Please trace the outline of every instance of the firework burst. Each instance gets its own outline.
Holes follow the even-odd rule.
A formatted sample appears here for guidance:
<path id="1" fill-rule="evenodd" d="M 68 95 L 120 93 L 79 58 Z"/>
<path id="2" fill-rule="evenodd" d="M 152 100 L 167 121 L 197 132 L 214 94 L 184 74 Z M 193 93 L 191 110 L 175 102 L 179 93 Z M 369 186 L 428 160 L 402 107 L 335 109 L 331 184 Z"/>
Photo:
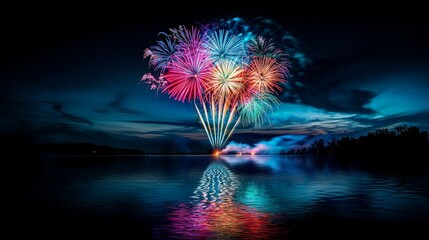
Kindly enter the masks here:
<path id="1" fill-rule="evenodd" d="M 248 52 L 249 52 L 248 56 L 251 58 L 256 58 L 254 57 L 261 58 L 265 57 L 267 58 L 276 60 L 280 68 L 283 72 L 285 75 L 289 74 L 289 62 L 287 58 L 287 56 L 283 51 L 283 50 L 276 48 L 272 40 L 273 39 L 268 39 L 268 40 L 261 36 L 258 36 L 250 41 L 248 47 Z"/>
<path id="2" fill-rule="evenodd" d="M 203 44 L 202 37 L 201 33 L 199 29 L 193 26 L 189 29 L 188 29 L 184 26 L 180 26 L 176 29 L 177 28 L 170 29 L 171 34 L 173 38 L 177 40 L 179 44 L 179 48 L 183 50 L 183 49 L 190 50 L 198 49 Z"/>
<path id="3" fill-rule="evenodd" d="M 167 34 L 163 33 L 160 34 L 166 37 L 166 39 L 157 41 L 157 45 L 153 46 L 150 48 L 145 50 L 144 57 L 144 58 L 149 57 L 149 65 L 154 67 L 155 70 L 159 70 L 163 73 L 171 62 L 172 62 L 175 51 L 176 53 L 177 47 L 175 41 L 170 38 Z"/>
<path id="4" fill-rule="evenodd" d="M 208 35 L 206 44 L 205 45 L 212 59 L 216 62 L 220 60 L 227 60 L 234 61 L 239 60 L 243 58 L 245 53 L 242 39 L 238 36 L 230 34 L 229 31 L 219 30 L 212 33 Z"/>
<path id="5" fill-rule="evenodd" d="M 280 84 L 285 82 L 284 77 L 283 70 L 282 72 L 281 66 L 275 59 L 267 57 L 254 57 L 248 68 L 247 75 L 248 80 L 254 88 L 255 88 L 260 92 L 273 92 L 282 91 Z"/>
<path id="6" fill-rule="evenodd" d="M 221 60 L 214 66 L 212 78 L 210 82 L 210 88 L 208 89 L 213 95 L 217 97 L 224 98 L 228 97 L 232 99 L 237 97 L 242 91 L 244 85 L 243 80 L 243 70 L 237 62 L 233 61 L 225 60 Z"/>
<path id="7" fill-rule="evenodd" d="M 272 41 L 246 33 L 240 33 L 238 29 L 220 29 L 215 30 L 207 26 L 199 28 L 195 27 L 187 28 L 183 26 L 170 29 L 169 34 L 160 34 L 164 39 L 157 41 L 156 45 L 145 50 L 144 57 L 149 59 L 149 66 L 153 67 L 154 73 L 143 74 L 142 81 L 153 90 L 161 90 L 177 101 L 193 101 L 196 111 L 211 144 L 216 151 L 223 148 L 239 123 L 241 122 L 243 126 L 253 126 L 259 128 L 269 121 L 269 114 L 273 108 L 281 103 L 273 94 L 277 94 L 282 91 L 281 84 L 285 83 L 285 78 L 288 74 L 289 65 L 286 56 L 281 49 L 277 49 Z"/>
<path id="8" fill-rule="evenodd" d="M 167 82 L 166 86 L 164 90 L 166 92 L 174 99 L 180 101 L 202 99 L 203 94 L 210 80 L 212 71 L 212 62 L 208 55 L 202 51 L 192 51 L 186 50 L 182 52 L 174 57 L 174 61 L 170 65 L 167 72 L 163 75 Z"/>
<path id="9" fill-rule="evenodd" d="M 242 104 L 239 109 L 241 113 L 241 121 L 244 126 L 249 126 L 253 125 L 257 128 L 259 128 L 267 122 L 269 122 L 269 115 L 273 110 L 273 106 L 277 106 L 281 104 L 277 97 L 269 93 L 260 93 L 253 96 L 248 100 L 246 104 Z"/>

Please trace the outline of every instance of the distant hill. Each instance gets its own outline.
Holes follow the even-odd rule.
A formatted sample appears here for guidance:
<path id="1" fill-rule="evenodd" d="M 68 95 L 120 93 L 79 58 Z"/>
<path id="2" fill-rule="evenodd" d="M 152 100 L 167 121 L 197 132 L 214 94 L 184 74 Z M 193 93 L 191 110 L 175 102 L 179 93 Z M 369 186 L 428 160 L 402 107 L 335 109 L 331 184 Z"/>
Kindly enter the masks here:
<path id="1" fill-rule="evenodd" d="M 61 143 L 59 144 L 42 144 L 34 145 L 34 151 L 38 153 L 45 154 L 43 153 L 54 154 L 81 155 L 142 155 L 146 153 L 141 150 L 136 149 L 118 148 L 114 148 L 109 146 L 90 144 L 92 143 Z"/>

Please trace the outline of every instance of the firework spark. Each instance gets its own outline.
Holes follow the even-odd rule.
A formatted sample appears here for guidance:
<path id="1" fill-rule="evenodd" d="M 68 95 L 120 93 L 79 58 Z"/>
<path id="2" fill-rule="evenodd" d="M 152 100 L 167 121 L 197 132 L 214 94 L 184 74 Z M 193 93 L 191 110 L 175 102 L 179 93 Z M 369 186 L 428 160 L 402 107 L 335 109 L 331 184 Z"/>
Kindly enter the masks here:
<path id="1" fill-rule="evenodd" d="M 163 33 L 160 34 L 166 37 L 166 39 L 157 41 L 157 45 L 153 46 L 149 49 L 146 49 L 144 54 L 144 58 L 149 57 L 149 64 L 154 67 L 155 70 L 159 70 L 163 73 L 171 62 L 172 62 L 175 51 L 176 53 L 177 47 L 176 42 L 170 38 L 167 34 Z"/>
<path id="2" fill-rule="evenodd" d="M 173 98 L 176 100 L 181 101 L 201 99 L 210 79 L 212 71 L 212 63 L 207 54 L 202 51 L 192 51 L 186 50 L 175 56 L 174 60 L 169 67 L 167 72 L 163 77 L 167 80 L 167 84 L 164 90 Z"/>
<path id="3" fill-rule="evenodd" d="M 184 26 L 179 26 L 177 29 L 173 28 L 174 29 L 170 29 L 170 31 L 174 39 L 176 39 L 179 43 L 179 48 L 182 49 L 188 50 L 192 50 L 199 47 L 203 44 L 202 37 L 200 30 L 197 28 L 192 26 L 189 30 Z"/>
<path id="4" fill-rule="evenodd" d="M 253 125 L 257 128 L 259 128 L 264 124 L 269 121 L 269 113 L 273 111 L 273 106 L 278 106 L 281 102 L 273 95 L 269 93 L 260 93 L 250 98 L 247 103 L 240 106 L 241 117 L 241 121 L 244 126 L 248 126 Z"/>
<path id="5" fill-rule="evenodd" d="M 226 60 L 235 61 L 243 58 L 245 53 L 244 50 L 243 43 L 242 39 L 238 36 L 230 34 L 229 31 L 220 30 L 212 33 L 207 37 L 207 42 L 205 45 L 212 59 L 216 62 L 220 60 Z"/>
<path id="6" fill-rule="evenodd" d="M 212 78 L 210 82 L 210 87 L 208 90 L 212 92 L 213 95 L 222 98 L 230 97 L 235 99 L 242 90 L 244 85 L 243 81 L 244 81 L 242 74 L 243 70 L 237 62 L 233 61 L 225 60 L 221 60 L 214 66 Z"/>
<path id="7" fill-rule="evenodd" d="M 248 79 L 252 86 L 259 90 L 261 92 L 272 92 L 283 91 L 279 84 L 284 83 L 284 75 L 280 65 L 275 59 L 267 57 L 254 57 L 248 69 Z"/>
<path id="8" fill-rule="evenodd" d="M 268 39 L 268 40 L 261 36 L 258 36 L 250 41 L 248 47 L 249 54 L 248 54 L 250 58 L 256 58 L 254 57 L 261 58 L 265 57 L 267 58 L 276 60 L 280 68 L 283 72 L 285 75 L 289 74 L 289 62 L 287 58 L 287 56 L 283 51 L 283 50 L 276 48 L 272 40 L 273 39 Z"/>

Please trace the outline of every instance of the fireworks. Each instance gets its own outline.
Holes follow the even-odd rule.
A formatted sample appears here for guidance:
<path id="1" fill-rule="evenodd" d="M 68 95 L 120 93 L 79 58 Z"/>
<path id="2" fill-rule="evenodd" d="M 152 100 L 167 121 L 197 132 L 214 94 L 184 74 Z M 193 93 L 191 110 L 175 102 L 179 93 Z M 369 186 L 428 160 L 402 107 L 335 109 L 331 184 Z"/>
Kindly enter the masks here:
<path id="1" fill-rule="evenodd" d="M 244 57 L 245 53 L 243 45 L 243 42 L 241 38 L 235 35 L 230 34 L 229 31 L 221 30 L 211 33 L 207 38 L 207 42 L 205 45 L 211 57 L 215 62 L 221 60 L 230 60 L 234 61 L 240 59 Z"/>
<path id="2" fill-rule="evenodd" d="M 207 89 L 213 93 L 213 95 L 221 98 L 230 97 L 236 98 L 240 94 L 243 89 L 244 85 L 243 70 L 237 62 L 233 61 L 225 60 L 221 60 L 214 66 L 210 83 L 211 86 Z"/>
<path id="3" fill-rule="evenodd" d="M 176 100 L 180 101 L 202 99 L 203 93 L 207 87 L 207 86 L 212 74 L 212 63 L 207 54 L 201 50 L 195 49 L 192 51 L 187 49 L 174 56 L 174 59 L 168 67 L 168 71 L 163 76 L 167 82 L 165 89 L 163 91 L 167 93 Z"/>
<path id="4" fill-rule="evenodd" d="M 161 34 L 167 37 L 163 40 L 161 40 L 157 41 L 157 45 L 153 46 L 151 49 L 146 49 L 144 54 L 144 58 L 149 57 L 150 57 L 149 62 L 150 65 L 154 66 L 154 69 L 159 71 L 164 72 L 169 65 L 169 63 L 173 60 L 172 58 L 177 49 L 177 46 L 174 40 L 172 40 L 169 36 L 164 33 Z"/>
<path id="5" fill-rule="evenodd" d="M 260 92 L 272 92 L 281 91 L 282 89 L 279 84 L 284 82 L 283 73 L 281 69 L 281 66 L 275 59 L 267 57 L 254 57 L 252 61 L 249 66 L 248 73 L 248 80 L 254 88 L 255 88 Z"/>
<path id="6" fill-rule="evenodd" d="M 288 68 L 289 70 L 289 62 L 287 58 L 285 53 L 280 49 L 276 48 L 274 44 L 271 39 L 268 39 L 268 40 L 261 36 L 258 36 L 258 37 L 251 40 L 248 47 L 249 51 L 249 56 L 253 58 L 257 57 L 257 58 L 261 59 L 265 58 L 275 60 L 278 69 L 282 70 L 284 74 L 288 75 L 289 73 Z"/>
<path id="7" fill-rule="evenodd" d="M 246 103 L 241 105 L 240 108 L 241 117 L 241 121 L 244 126 L 248 126 L 254 124 L 256 128 L 260 128 L 265 122 L 265 121 L 269 121 L 269 114 L 273 109 L 272 105 L 277 106 L 281 103 L 273 94 L 267 93 L 260 93 L 251 97 Z"/>
<path id="8" fill-rule="evenodd" d="M 142 79 L 152 90 L 156 89 L 168 94 L 173 99 L 183 102 L 193 102 L 201 122 L 210 142 L 215 150 L 223 149 L 240 120 L 244 126 L 251 126 L 260 127 L 269 121 L 269 114 L 273 109 L 273 105 L 279 105 L 280 101 L 273 95 L 282 92 L 282 86 L 288 73 L 289 65 L 285 54 L 281 49 L 277 49 L 272 41 L 261 36 L 240 33 L 235 29 L 222 29 L 218 26 L 213 28 L 206 27 L 195 27 L 187 28 L 183 26 L 176 28 L 170 29 L 169 33 L 161 33 L 162 39 L 157 41 L 155 45 L 145 50 L 144 57 L 149 59 L 149 66 L 153 68 L 154 72 L 143 75 Z"/>

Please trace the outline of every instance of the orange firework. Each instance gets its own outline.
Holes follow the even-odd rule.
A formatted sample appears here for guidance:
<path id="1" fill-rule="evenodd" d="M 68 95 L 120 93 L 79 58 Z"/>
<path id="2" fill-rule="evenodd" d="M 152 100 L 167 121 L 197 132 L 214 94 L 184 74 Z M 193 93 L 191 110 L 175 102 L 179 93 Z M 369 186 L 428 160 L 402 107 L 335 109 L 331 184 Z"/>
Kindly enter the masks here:
<path id="1" fill-rule="evenodd" d="M 279 84 L 284 83 L 284 75 L 280 64 L 278 64 L 276 60 L 272 58 L 266 57 L 255 57 L 250 64 L 247 74 L 248 80 L 252 86 L 261 92 L 282 92 L 282 89 Z"/>

